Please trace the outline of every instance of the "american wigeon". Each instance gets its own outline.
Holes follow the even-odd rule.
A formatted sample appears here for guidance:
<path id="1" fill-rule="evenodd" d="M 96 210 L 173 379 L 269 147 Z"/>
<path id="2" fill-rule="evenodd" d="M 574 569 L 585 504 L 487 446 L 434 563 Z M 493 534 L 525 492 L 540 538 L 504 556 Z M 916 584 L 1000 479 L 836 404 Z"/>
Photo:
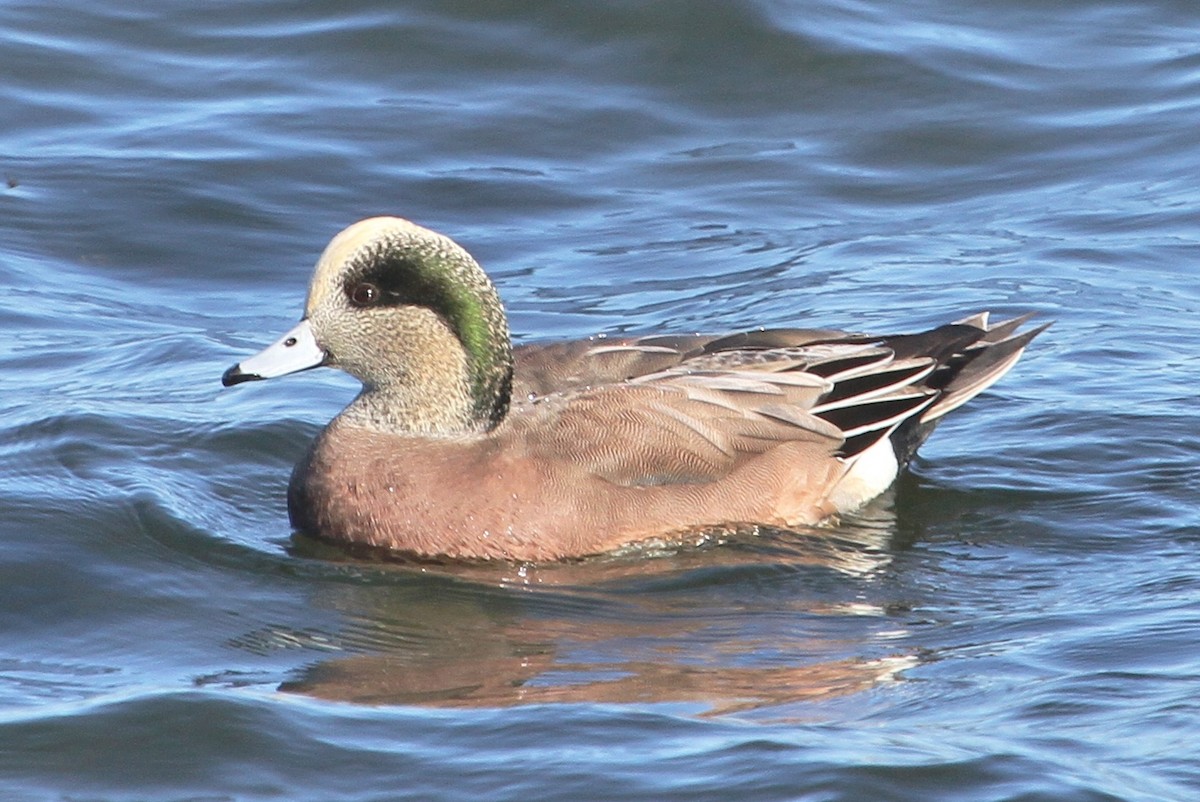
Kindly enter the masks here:
<path id="1" fill-rule="evenodd" d="M 546 561 L 608 552 L 641 541 L 756 525 L 784 527 L 815 524 L 860 506 L 886 489 L 943 416 L 978 394 L 1007 372 L 1043 327 L 1016 333 L 1025 317 L 989 325 L 986 313 L 913 335 L 871 336 L 812 329 L 757 330 L 727 335 L 614 337 L 513 348 L 498 291 L 474 259 L 451 239 L 402 219 L 382 217 L 357 222 L 333 238 L 316 265 L 302 321 L 274 344 L 224 373 L 225 386 L 328 364 L 360 379 L 363 390 L 321 433 L 291 475 L 287 502 L 293 527 L 325 540 L 380 548 L 420 557 Z"/>

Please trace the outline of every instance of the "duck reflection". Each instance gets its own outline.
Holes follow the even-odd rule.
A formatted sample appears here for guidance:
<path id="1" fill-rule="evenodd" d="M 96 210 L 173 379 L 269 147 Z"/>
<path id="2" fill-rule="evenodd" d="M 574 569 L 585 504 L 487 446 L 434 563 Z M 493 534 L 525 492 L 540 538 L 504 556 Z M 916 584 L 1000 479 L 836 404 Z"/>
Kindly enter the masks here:
<path id="1" fill-rule="evenodd" d="M 682 703 L 697 706 L 703 716 L 780 708 L 795 703 L 856 693 L 890 680 L 917 661 L 912 654 L 896 654 L 896 619 L 868 592 L 890 564 L 896 526 L 890 497 L 837 527 L 800 532 L 741 533 L 724 537 L 720 549 L 706 543 L 573 564 L 440 566 L 358 565 L 364 582 L 323 583 L 316 590 L 316 604 L 337 611 L 345 622 L 334 643 L 338 656 L 309 665 L 280 689 L 323 699 L 370 704 L 495 707 L 541 703 Z M 316 544 L 297 540 L 293 547 L 298 553 L 335 558 Z"/>

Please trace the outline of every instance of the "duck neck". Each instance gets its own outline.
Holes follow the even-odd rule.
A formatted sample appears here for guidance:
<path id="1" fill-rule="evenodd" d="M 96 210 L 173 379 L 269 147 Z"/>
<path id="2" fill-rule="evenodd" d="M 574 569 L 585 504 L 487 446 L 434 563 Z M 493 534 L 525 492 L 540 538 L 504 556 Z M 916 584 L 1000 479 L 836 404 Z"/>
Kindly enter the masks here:
<path id="1" fill-rule="evenodd" d="M 481 362 L 469 351 L 454 346 L 436 354 L 426 350 L 418 358 L 408 361 L 396 378 L 376 383 L 365 383 L 361 392 L 337 419 L 343 423 L 359 428 L 391 434 L 432 437 L 459 437 L 485 433 L 500 423 L 508 412 L 512 382 L 512 361 L 510 349 L 503 349 L 503 353 L 489 354 L 492 360 Z"/>

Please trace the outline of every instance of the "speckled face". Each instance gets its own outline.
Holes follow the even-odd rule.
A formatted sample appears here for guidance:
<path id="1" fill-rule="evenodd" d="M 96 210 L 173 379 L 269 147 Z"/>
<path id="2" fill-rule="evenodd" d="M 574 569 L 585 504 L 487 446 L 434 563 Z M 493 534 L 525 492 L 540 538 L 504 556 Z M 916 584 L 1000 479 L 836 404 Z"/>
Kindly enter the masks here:
<path id="1" fill-rule="evenodd" d="M 332 363 L 358 376 L 369 387 L 432 373 L 439 367 L 448 372 L 465 359 L 465 387 L 473 417 L 497 423 L 507 409 L 511 369 L 511 355 L 507 323 L 496 289 L 472 257 L 449 238 L 400 218 L 382 217 L 357 222 L 336 236 L 323 253 L 314 271 L 305 312 Z M 448 332 L 454 338 L 453 348 L 448 348 L 438 332 Z"/>

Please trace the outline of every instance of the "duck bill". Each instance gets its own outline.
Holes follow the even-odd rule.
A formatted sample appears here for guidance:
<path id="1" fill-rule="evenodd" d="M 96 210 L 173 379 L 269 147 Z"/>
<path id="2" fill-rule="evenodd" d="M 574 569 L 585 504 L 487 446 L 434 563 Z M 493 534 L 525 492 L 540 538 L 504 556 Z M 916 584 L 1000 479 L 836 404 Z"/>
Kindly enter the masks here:
<path id="1" fill-rule="evenodd" d="M 308 320 L 304 319 L 275 342 L 255 355 L 228 369 L 222 376 L 222 384 L 227 387 L 244 382 L 273 378 L 317 367 L 325 363 L 328 355 L 317 343 Z"/>

